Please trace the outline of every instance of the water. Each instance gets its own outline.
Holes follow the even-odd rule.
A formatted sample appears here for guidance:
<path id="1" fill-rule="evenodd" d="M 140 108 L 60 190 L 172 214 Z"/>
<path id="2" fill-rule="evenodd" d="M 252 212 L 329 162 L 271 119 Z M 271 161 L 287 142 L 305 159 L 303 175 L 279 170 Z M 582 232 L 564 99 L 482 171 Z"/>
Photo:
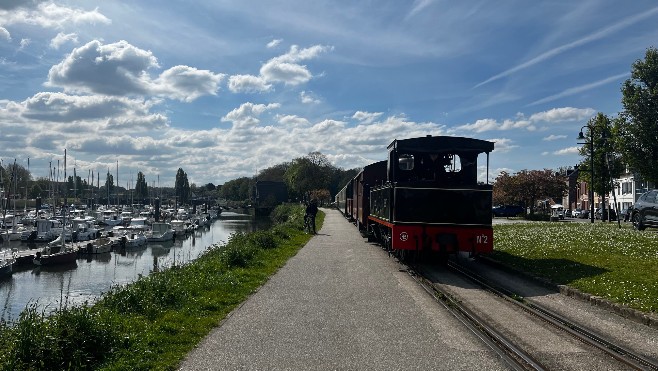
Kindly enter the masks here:
<path id="1" fill-rule="evenodd" d="M 37 267 L 30 265 L 15 268 L 11 277 L 0 280 L 0 319 L 15 321 L 26 306 L 35 303 L 47 312 L 57 309 L 65 305 L 70 306 L 94 301 L 104 292 L 108 291 L 112 286 L 126 284 L 134 281 L 141 275 L 145 276 L 156 270 L 184 263 L 196 258 L 210 246 L 227 241 L 232 232 L 248 232 L 268 227 L 269 220 L 255 219 L 248 215 L 229 212 L 226 211 L 208 227 L 196 231 L 186 237 L 163 243 L 148 243 L 145 247 L 137 249 L 129 249 L 123 254 L 117 252 L 79 257 L 73 266 Z M 2 243 L 2 249 L 13 247 L 27 248 L 26 244 L 18 242 Z"/>

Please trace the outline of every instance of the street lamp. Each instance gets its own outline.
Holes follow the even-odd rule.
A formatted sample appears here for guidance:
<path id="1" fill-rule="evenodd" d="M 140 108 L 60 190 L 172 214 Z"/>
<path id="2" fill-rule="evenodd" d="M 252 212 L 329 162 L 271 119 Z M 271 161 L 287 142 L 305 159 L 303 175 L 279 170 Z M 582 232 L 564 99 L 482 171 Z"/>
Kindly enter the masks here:
<path id="1" fill-rule="evenodd" d="M 590 134 L 590 138 L 589 143 L 585 142 L 580 142 L 577 144 L 589 144 L 590 150 L 590 184 L 588 185 L 589 193 L 588 197 L 590 205 L 590 217 L 591 223 L 594 223 L 594 193 L 593 189 L 594 173 L 594 155 L 593 130 L 592 126 L 588 124 L 581 127 L 577 140 L 587 141 L 583 133 L 583 128 L 587 127 Z"/>

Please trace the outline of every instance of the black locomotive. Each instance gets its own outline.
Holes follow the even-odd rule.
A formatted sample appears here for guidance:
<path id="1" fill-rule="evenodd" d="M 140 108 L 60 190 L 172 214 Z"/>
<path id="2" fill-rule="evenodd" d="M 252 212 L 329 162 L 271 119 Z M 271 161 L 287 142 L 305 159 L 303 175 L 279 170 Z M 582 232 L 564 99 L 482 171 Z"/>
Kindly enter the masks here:
<path id="1" fill-rule="evenodd" d="M 478 170 L 485 171 L 488 180 L 489 154 L 494 148 L 494 142 L 462 137 L 442 136 L 428 136 L 394 141 L 388 147 L 388 160 L 374 163 L 367 166 L 335 196 L 336 205 L 345 216 L 355 222 L 360 231 L 371 240 L 379 241 L 384 248 L 403 258 L 424 253 L 437 253 L 442 259 L 452 253 L 463 252 L 472 256 L 491 252 L 493 248 L 493 234 L 491 221 L 492 199 L 492 186 L 486 182 L 478 182 Z M 486 156 L 486 164 L 478 166 L 478 159 Z"/>

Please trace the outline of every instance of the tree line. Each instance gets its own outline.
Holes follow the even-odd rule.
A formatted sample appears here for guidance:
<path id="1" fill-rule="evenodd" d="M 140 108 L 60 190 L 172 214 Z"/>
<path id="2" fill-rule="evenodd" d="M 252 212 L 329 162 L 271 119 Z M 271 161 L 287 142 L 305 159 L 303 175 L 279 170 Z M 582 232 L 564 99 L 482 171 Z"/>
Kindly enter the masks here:
<path id="1" fill-rule="evenodd" d="M 245 201 L 251 199 L 251 193 L 257 181 L 273 181 L 284 182 L 288 189 L 289 198 L 293 200 L 303 200 L 314 199 L 324 202 L 330 202 L 335 194 L 351 179 L 359 173 L 360 169 L 353 169 L 345 170 L 331 164 L 325 155 L 319 152 L 312 152 L 305 156 L 296 158 L 289 162 L 285 162 L 262 170 L 252 177 L 243 177 L 228 181 L 221 186 L 219 193 L 220 197 L 234 201 Z"/>
<path id="2" fill-rule="evenodd" d="M 597 194 L 609 194 L 617 185 L 613 184 L 612 179 L 619 178 L 628 168 L 638 178 L 654 185 L 658 185 L 658 106 L 658 50 L 653 46 L 646 50 L 644 59 L 638 59 L 632 65 L 630 78 L 624 82 L 621 89 L 623 110 L 614 118 L 599 112 L 583 126 L 580 153 L 582 160 L 576 167 L 579 181 L 585 181 Z M 494 204 L 522 204 L 526 206 L 534 206 L 536 201 L 546 198 L 562 198 L 568 189 L 565 171 L 545 170 L 523 170 L 515 174 L 501 173 L 494 181 Z"/>

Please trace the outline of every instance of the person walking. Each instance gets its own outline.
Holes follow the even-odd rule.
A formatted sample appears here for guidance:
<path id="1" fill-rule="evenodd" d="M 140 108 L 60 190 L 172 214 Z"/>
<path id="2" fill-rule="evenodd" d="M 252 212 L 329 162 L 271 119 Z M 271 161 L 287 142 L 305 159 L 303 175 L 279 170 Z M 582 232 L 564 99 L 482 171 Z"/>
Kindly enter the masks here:
<path id="1" fill-rule="evenodd" d="M 318 211 L 317 202 L 313 199 L 308 205 L 306 209 L 306 217 L 310 219 L 310 221 L 312 228 L 312 233 L 317 235 L 316 230 L 315 221 L 316 215 Z"/>

